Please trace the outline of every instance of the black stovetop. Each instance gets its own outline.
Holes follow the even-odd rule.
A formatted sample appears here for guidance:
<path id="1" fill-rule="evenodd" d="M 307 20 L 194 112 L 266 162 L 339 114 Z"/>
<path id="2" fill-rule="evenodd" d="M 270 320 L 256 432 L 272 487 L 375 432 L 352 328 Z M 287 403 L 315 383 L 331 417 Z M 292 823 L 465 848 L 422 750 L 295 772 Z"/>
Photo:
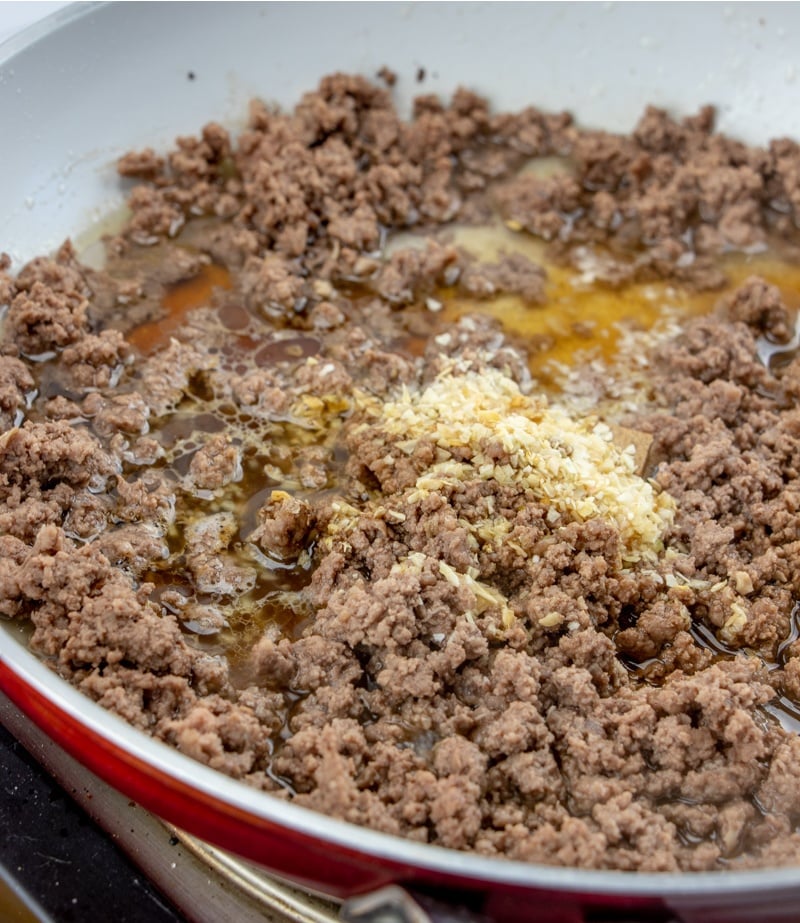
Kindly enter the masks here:
<path id="1" fill-rule="evenodd" d="M 107 920 L 116 923 L 183 923 L 184 919 L 150 883 L 115 844 L 112 837 L 102 830 L 6 729 L 0 725 L 0 828 L 0 876 L 33 909 L 34 917 L 49 923 L 82 923 L 87 920 Z"/>

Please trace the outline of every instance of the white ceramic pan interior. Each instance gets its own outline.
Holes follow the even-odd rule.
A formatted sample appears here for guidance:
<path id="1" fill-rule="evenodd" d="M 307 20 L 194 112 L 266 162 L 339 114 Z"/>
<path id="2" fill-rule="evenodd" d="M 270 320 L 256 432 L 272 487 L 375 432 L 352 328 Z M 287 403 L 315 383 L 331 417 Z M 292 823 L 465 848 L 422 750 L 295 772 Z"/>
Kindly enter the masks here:
<path id="1" fill-rule="evenodd" d="M 122 190 L 113 161 L 127 149 L 150 145 L 164 150 L 177 134 L 194 132 L 211 118 L 235 127 L 243 122 L 252 95 L 289 106 L 330 70 L 356 71 L 372 76 L 385 64 L 398 73 L 397 97 L 404 106 L 417 91 L 449 93 L 460 83 L 488 95 L 496 109 L 534 103 L 546 109 L 571 109 L 582 124 L 629 131 L 648 102 L 688 115 L 707 102 L 719 108 L 718 127 L 751 143 L 786 134 L 800 139 L 800 6 L 793 4 L 484 3 L 225 4 L 76 4 L 0 46 L 0 124 L 3 128 L 0 180 L 0 245 L 17 263 L 58 246 L 68 235 L 80 240 L 122 201 Z M 138 755 L 142 760 L 241 810 L 293 826 L 332 843 L 353 844 L 354 828 L 271 799 L 202 767 L 131 729 L 81 697 L 25 652 L 15 626 L 0 622 L 0 661 L 26 684 L 105 739 Z M 670 892 L 675 902 L 720 886 L 721 876 L 627 876 L 623 886 L 620 875 L 539 868 L 432 849 L 359 830 L 357 844 L 374 855 L 484 879 L 568 889 L 577 885 L 598 893 L 623 890 L 640 895 Z M 757 885 L 773 893 L 792 887 L 799 876 L 792 870 L 735 876 L 723 885 L 732 894 Z M 427 73 L 422 85 L 414 80 L 419 67 Z"/>

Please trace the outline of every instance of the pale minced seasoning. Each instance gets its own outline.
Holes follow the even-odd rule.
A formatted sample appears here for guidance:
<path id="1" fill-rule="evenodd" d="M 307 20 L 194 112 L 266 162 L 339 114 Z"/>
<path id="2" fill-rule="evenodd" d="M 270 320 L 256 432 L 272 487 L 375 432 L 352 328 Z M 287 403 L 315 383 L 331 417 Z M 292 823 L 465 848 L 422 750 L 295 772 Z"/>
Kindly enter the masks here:
<path id="1" fill-rule="evenodd" d="M 213 123 L 165 155 L 141 151 L 122 158 L 119 172 L 133 179 L 125 228 L 107 241 L 103 271 L 82 266 L 70 244 L 12 274 L 7 259 L 0 274 L 3 319 L 0 367 L 0 611 L 54 670 L 100 704 L 188 755 L 278 797 L 415 841 L 535 862 L 614 869 L 691 870 L 796 864 L 800 859 L 800 648 L 796 604 L 800 580 L 800 364 L 796 331 L 800 147 L 787 139 L 754 149 L 714 133 L 711 109 L 681 121 L 649 108 L 628 137 L 578 129 L 565 114 L 494 114 L 471 92 L 417 99 L 410 123 L 397 118 L 389 92 L 358 77 L 333 75 L 286 114 L 256 103 L 238 140 Z"/>

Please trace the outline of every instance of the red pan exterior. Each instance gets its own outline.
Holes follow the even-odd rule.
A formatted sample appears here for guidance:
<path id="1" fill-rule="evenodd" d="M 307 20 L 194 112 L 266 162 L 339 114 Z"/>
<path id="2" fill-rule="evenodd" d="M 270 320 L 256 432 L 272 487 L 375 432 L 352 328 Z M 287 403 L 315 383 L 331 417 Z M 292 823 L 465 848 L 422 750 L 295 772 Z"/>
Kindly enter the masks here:
<path id="1" fill-rule="evenodd" d="M 7 664 L 0 659 L 0 690 L 60 747 L 109 784 L 151 812 L 194 835 L 306 887 L 341 899 L 396 883 L 435 894 L 454 904 L 465 905 L 501 923 L 581 923 L 592 920 L 619 923 L 642 921 L 701 923 L 743 923 L 757 920 L 775 923 L 800 920 L 800 869 L 795 886 L 766 892 L 756 884 L 751 891 L 732 893 L 721 887 L 693 896 L 650 896 L 627 894 L 624 888 L 602 894 L 586 889 L 545 889 L 540 886 L 467 877 L 369 854 L 354 841 L 351 848 L 314 837 L 291 826 L 258 817 L 171 776 L 87 726 L 32 687 Z"/>

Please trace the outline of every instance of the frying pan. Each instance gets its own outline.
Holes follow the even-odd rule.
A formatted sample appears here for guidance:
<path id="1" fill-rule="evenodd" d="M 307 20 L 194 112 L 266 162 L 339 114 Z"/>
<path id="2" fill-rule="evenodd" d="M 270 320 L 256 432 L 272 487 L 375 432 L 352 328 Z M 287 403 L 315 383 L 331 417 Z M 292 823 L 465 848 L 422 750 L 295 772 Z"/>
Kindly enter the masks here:
<path id="1" fill-rule="evenodd" d="M 754 144 L 782 134 L 800 138 L 800 6 L 793 4 L 406 4 L 117 3 L 76 5 L 62 10 L 0 47 L 0 124 L 3 128 L 0 180 L 0 245 L 17 263 L 57 246 L 67 236 L 87 241 L 123 198 L 113 163 L 126 149 L 148 145 L 164 149 L 176 135 L 193 132 L 211 118 L 237 128 L 252 96 L 290 106 L 325 73 L 342 69 L 372 75 L 384 64 L 398 72 L 397 97 L 402 111 L 417 91 L 448 94 L 461 83 L 486 94 L 497 109 L 534 103 L 546 109 L 571 109 L 583 125 L 629 131 L 647 102 L 687 115 L 709 101 L 717 106 L 719 128 Z M 409 842 L 343 823 L 274 799 L 196 763 L 124 724 L 64 683 L 27 651 L 17 625 L 0 622 L 0 688 L 28 717 L 85 766 L 148 809 L 196 835 L 321 892 L 344 898 L 396 882 L 469 904 L 493 920 L 680 920 L 684 921 L 795 920 L 800 916 L 800 868 L 739 873 L 662 874 L 572 870 L 490 859 Z"/>

